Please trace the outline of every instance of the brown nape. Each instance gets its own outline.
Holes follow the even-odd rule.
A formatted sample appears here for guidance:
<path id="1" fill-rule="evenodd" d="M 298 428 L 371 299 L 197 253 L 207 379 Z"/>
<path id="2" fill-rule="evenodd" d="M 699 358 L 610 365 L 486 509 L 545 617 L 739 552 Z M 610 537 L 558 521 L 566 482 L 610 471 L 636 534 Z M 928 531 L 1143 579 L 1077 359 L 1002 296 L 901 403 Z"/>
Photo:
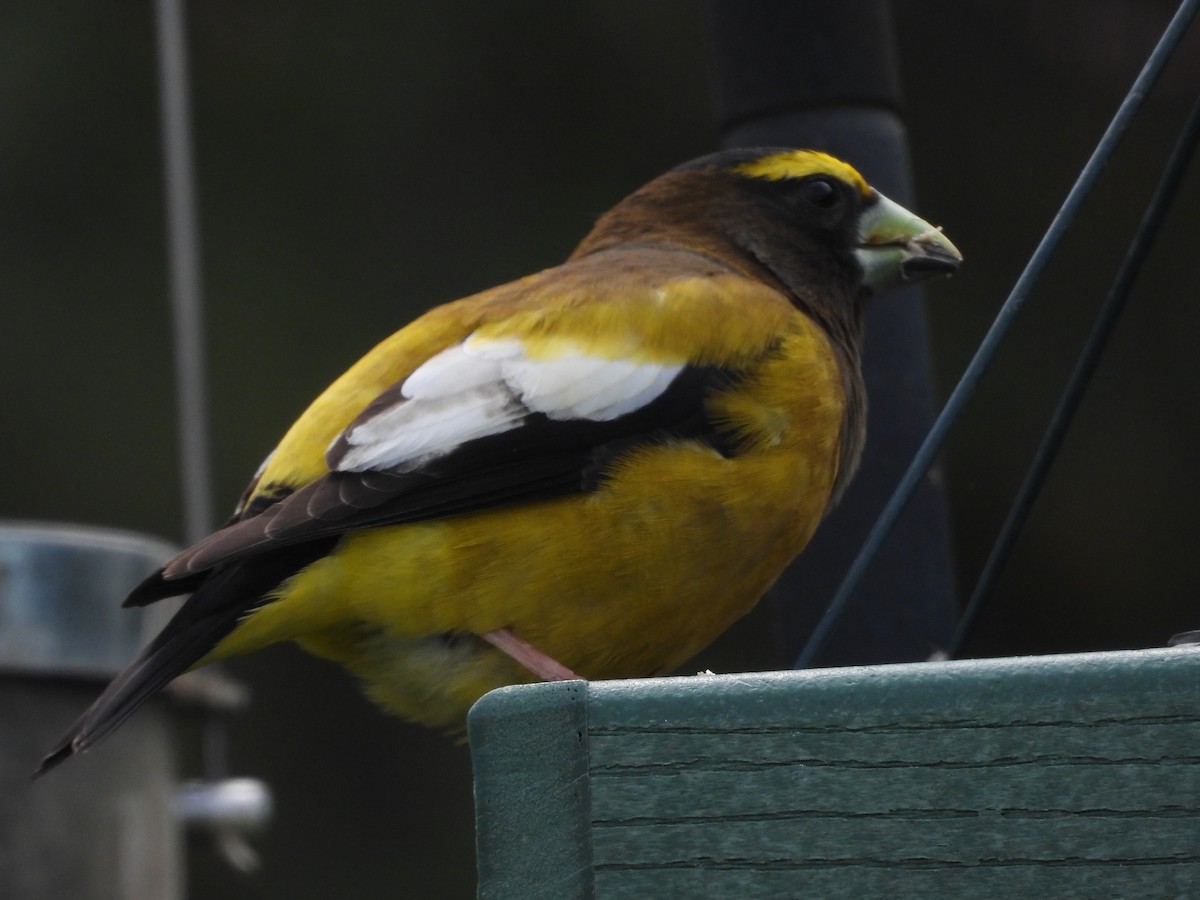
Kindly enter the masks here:
<path id="1" fill-rule="evenodd" d="M 670 171 L 627 197 L 603 215 L 571 254 L 573 259 L 619 245 L 634 244 L 660 244 L 704 254 L 717 260 L 724 266 L 754 277 L 763 278 L 785 290 L 772 273 L 732 238 L 738 222 L 748 217 L 752 210 L 747 197 L 739 191 L 728 176 L 718 170 Z"/>
<path id="2" fill-rule="evenodd" d="M 619 245 L 657 245 L 704 254 L 729 269 L 770 284 L 788 296 L 794 304 L 822 324 L 838 341 L 854 345 L 858 342 L 860 313 L 859 271 L 852 254 L 853 231 L 826 233 L 804 227 L 805 223 L 765 200 L 762 192 L 750 190 L 742 179 L 716 167 L 671 171 L 634 192 L 601 217 L 571 255 L 573 259 Z M 818 294 L 810 288 L 815 283 L 826 289 Z"/>

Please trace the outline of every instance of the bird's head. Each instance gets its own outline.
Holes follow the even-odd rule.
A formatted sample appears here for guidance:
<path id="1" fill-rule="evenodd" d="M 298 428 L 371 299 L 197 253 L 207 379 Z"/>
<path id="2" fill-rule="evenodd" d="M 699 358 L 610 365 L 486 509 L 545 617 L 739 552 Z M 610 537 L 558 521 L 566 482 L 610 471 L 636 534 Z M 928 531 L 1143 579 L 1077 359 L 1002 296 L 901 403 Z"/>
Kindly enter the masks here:
<path id="1" fill-rule="evenodd" d="M 841 284 L 854 296 L 879 294 L 894 288 L 955 272 L 963 258 L 939 229 L 877 192 L 853 167 L 823 152 L 770 148 L 723 151 L 686 163 L 647 184 L 608 213 L 577 252 L 587 252 L 612 243 L 632 241 L 680 244 L 727 259 L 733 250 L 745 261 L 764 270 L 802 300 L 812 282 Z"/>
<path id="2" fill-rule="evenodd" d="M 873 189 L 853 167 L 826 154 L 804 150 L 758 150 L 743 156 L 735 150 L 731 161 L 723 166 L 744 193 L 756 196 L 764 217 L 783 230 L 798 230 L 812 240 L 842 251 L 849 249 L 862 271 L 863 288 L 874 294 L 909 283 L 954 273 L 962 262 L 962 255 L 940 230 Z"/>

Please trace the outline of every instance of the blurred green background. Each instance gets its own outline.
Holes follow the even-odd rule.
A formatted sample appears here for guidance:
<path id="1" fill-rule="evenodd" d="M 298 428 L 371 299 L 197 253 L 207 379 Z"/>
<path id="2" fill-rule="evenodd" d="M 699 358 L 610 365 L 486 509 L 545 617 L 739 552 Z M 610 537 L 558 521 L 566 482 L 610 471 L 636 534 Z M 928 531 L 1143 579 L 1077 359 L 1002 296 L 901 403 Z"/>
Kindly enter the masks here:
<path id="1" fill-rule="evenodd" d="M 366 349 L 427 307 L 556 263 L 613 201 L 666 168 L 715 148 L 704 18 L 695 2 L 666 2 L 257 3 L 209 1 L 189 10 L 217 495 L 223 510 L 305 403 Z M 152 5 L 16 0 L 0 7 L 0 290 L 3 297 L 0 517 L 85 522 L 180 538 Z M 1200 306 L 1194 271 L 1200 185 L 1190 177 L 972 650 L 983 655 L 1162 645 L 1170 634 L 1198 626 L 1197 469 Z M 960 276 L 929 291 L 940 392 L 949 391 L 1164 25 L 1172 5 L 1148 0 L 945 3 L 905 0 L 895 14 L 921 215 L 944 225 L 968 259 Z M 473 890 L 470 769 L 466 749 L 375 713 L 341 672 L 284 648 L 230 666 L 254 688 L 255 706 L 233 730 L 233 771 L 266 778 L 277 792 L 277 824 L 260 842 L 266 865 L 252 878 L 230 873 L 204 845 L 191 848 L 192 897 L 467 897 Z M 1026 311 L 947 451 L 946 468 L 962 582 L 971 584 L 1200 81 L 1200 43 L 1194 35 L 1178 55 Z M 779 666 L 753 617 L 696 664 L 722 670 Z"/>

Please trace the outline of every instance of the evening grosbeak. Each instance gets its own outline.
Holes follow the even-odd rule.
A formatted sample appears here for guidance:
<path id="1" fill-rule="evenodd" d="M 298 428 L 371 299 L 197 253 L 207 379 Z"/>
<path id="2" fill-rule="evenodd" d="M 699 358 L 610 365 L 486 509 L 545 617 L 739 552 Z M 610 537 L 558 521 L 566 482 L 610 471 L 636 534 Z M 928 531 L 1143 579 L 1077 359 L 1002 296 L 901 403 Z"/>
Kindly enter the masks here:
<path id="1" fill-rule="evenodd" d="M 603 216 L 564 264 L 432 310 L 375 347 L 313 402 L 261 465 L 226 526 L 178 555 L 131 592 L 126 607 L 191 594 L 169 624 L 109 686 L 42 763 L 42 772 L 107 735 L 164 685 L 191 668 L 287 640 L 347 667 L 381 707 L 430 726 L 460 731 L 469 706 L 489 689 L 523 680 L 652 676 L 676 669 L 751 608 L 804 545 L 844 490 L 856 466 L 865 434 L 865 399 L 859 359 L 862 304 L 872 293 L 955 271 L 962 257 L 940 231 L 879 194 L 850 166 L 822 153 L 777 148 L 721 152 L 682 165 L 645 185 Z"/>

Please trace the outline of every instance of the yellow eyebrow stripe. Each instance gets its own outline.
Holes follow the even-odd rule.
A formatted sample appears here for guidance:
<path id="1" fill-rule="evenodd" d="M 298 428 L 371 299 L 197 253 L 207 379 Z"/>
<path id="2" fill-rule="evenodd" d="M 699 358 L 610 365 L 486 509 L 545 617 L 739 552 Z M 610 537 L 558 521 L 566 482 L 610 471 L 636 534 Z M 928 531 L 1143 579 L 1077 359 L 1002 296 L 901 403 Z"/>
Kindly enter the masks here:
<path id="1" fill-rule="evenodd" d="M 854 186 L 865 196 L 871 194 L 871 189 L 863 177 L 851 166 L 831 156 L 820 152 L 807 150 L 792 150 L 767 156 L 736 166 L 733 171 L 751 177 L 773 180 L 797 179 L 816 174 L 830 175 Z"/>

